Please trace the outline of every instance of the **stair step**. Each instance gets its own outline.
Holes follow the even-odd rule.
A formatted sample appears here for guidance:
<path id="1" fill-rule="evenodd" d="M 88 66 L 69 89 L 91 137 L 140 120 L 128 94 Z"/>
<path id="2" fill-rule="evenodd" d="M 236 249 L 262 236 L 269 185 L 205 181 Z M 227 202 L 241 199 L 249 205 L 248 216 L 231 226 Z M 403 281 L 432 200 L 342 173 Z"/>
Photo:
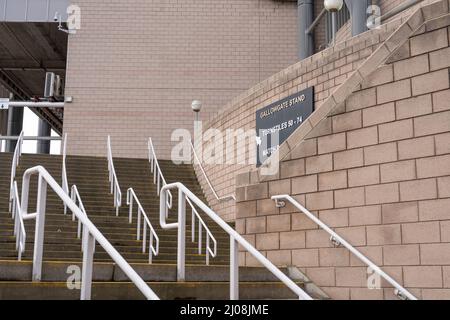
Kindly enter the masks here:
<path id="1" fill-rule="evenodd" d="M 176 264 L 158 264 L 136 263 L 131 265 L 136 272 L 142 277 L 144 281 L 177 281 Z M 188 265 L 186 268 L 186 281 L 200 281 L 204 282 L 221 281 L 229 281 L 229 266 L 196 266 Z M 0 260 L 0 281 L 31 281 L 32 265 L 32 261 L 4 261 Z M 67 278 L 67 268 L 72 265 L 82 266 L 81 261 L 74 261 L 70 262 L 44 262 L 42 272 L 42 281 L 65 281 Z M 128 281 L 127 277 L 119 267 L 114 263 L 100 263 L 96 262 L 94 266 L 93 281 Z M 243 282 L 253 282 L 257 281 L 266 282 L 278 281 L 267 269 L 259 267 L 239 267 L 239 279 Z M 287 275 L 289 273 L 285 267 L 280 270 Z"/>
<path id="2" fill-rule="evenodd" d="M 216 258 L 210 257 L 210 266 L 205 266 L 205 232 L 202 238 L 202 254 L 198 254 L 198 242 L 191 242 L 191 213 L 189 207 L 186 213 L 186 249 L 187 283 L 176 283 L 177 239 L 177 229 L 162 230 L 159 224 L 159 199 L 148 159 L 133 159 L 113 158 L 122 193 L 122 205 L 116 218 L 109 182 L 106 157 L 92 157 L 68 156 L 66 160 L 69 185 L 76 184 L 90 219 L 117 250 L 145 279 L 159 288 L 162 298 L 202 298 L 206 299 L 229 298 L 229 235 L 205 214 L 200 214 L 218 242 L 218 254 Z M 81 240 L 76 238 L 77 222 L 71 221 L 71 212 L 64 216 L 64 205 L 57 195 L 49 189 L 46 204 L 46 227 L 44 239 L 44 264 L 43 283 L 31 283 L 31 263 L 33 251 L 35 221 L 26 221 L 26 249 L 21 262 L 16 262 L 17 254 L 13 232 L 14 223 L 9 212 L 10 172 L 12 157 L 0 156 L 0 178 L 0 299 L 24 298 L 23 294 L 40 298 L 79 299 L 79 291 L 66 290 L 67 266 L 71 264 L 80 265 L 82 259 Z M 97 243 L 95 255 L 93 298 L 107 298 L 111 299 L 126 298 L 136 299 L 142 296 L 115 265 L 107 253 Z M 153 265 L 148 265 L 149 253 L 142 253 L 142 241 L 136 240 L 136 204 L 134 209 L 132 225 L 128 223 L 129 208 L 126 204 L 126 191 L 131 185 L 134 189 L 160 239 L 160 254 L 153 258 Z M 281 298 L 287 289 L 266 270 L 261 268 L 240 268 L 241 287 L 248 287 L 248 298 Z M 179 181 L 184 184 L 201 199 L 206 199 L 198 182 L 192 165 L 174 165 L 171 161 L 163 160 L 159 162 L 168 183 Z M 43 165 L 57 181 L 61 183 L 62 157 L 56 156 L 23 154 L 16 173 L 19 190 L 21 190 L 23 172 L 32 166 Z M 30 182 L 29 212 L 34 211 L 37 195 L 37 176 L 33 176 Z M 174 203 L 167 222 L 177 222 L 177 191 L 172 190 Z M 256 281 L 266 282 L 262 288 Z M 198 232 L 198 220 L 195 226 Z"/>
<path id="3" fill-rule="evenodd" d="M 161 300 L 173 300 L 177 299 L 188 300 L 224 300 L 229 299 L 229 294 L 230 290 L 228 282 L 152 282 L 148 284 Z M 34 299 L 38 296 L 40 300 L 78 300 L 80 297 L 80 290 L 68 290 L 66 282 L 0 282 L 0 299 L 21 300 Z M 296 297 L 291 290 L 281 283 L 275 282 L 242 282 L 239 287 L 240 299 L 248 300 L 271 299 L 295 299 Z M 133 283 L 123 282 L 93 282 L 92 287 L 92 300 L 135 300 L 144 299 L 144 297 L 135 286 Z"/>
<path id="4" fill-rule="evenodd" d="M 77 249 L 81 248 L 81 240 L 75 238 L 69 238 L 51 237 L 47 236 L 44 240 L 44 248 L 48 249 L 50 245 L 58 245 L 62 246 L 69 245 L 75 245 Z M 115 239 L 109 239 L 110 243 L 115 246 L 120 247 L 132 247 L 137 246 L 142 249 L 142 240 L 134 240 L 135 236 L 133 240 Z M 15 247 L 16 239 L 12 236 L 8 237 L 0 237 L 0 243 L 3 248 L 13 250 Z M 160 239 L 159 246 L 160 246 L 160 250 L 171 249 L 175 250 L 177 247 L 177 241 L 173 240 L 171 241 L 167 241 L 163 239 Z M 198 242 L 194 242 L 186 241 L 186 250 L 192 250 L 193 253 L 196 253 L 198 249 Z M 218 246 L 217 246 L 219 254 L 222 252 L 228 252 L 229 248 L 228 243 L 224 242 L 218 242 Z M 26 246 L 34 246 L 34 237 L 27 237 L 26 242 Z M 206 250 L 205 249 L 205 245 L 203 240 L 202 251 Z"/>
<path id="5" fill-rule="evenodd" d="M 63 258 L 74 259 L 81 261 L 83 254 L 81 250 L 75 251 L 49 251 L 44 248 L 43 259 L 46 260 L 58 260 Z M 149 257 L 148 253 L 132 252 L 120 252 L 125 260 L 135 260 L 148 261 Z M 153 260 L 156 262 L 160 260 L 168 261 L 175 263 L 177 260 L 176 252 L 171 253 L 161 253 L 157 256 L 153 256 Z M 17 258 L 17 252 L 14 250 L 6 250 L 0 249 L 0 258 L 3 259 L 8 260 Z M 203 253 L 202 255 L 186 253 L 186 262 L 200 261 L 202 262 L 206 261 L 206 257 Z M 94 257 L 95 260 L 111 261 L 110 255 L 105 252 L 96 251 Z M 220 262 L 225 265 L 229 260 L 228 256 L 218 256 L 215 258 L 210 258 L 210 262 L 214 264 Z M 21 257 L 25 260 L 31 260 L 33 256 L 33 248 L 25 250 Z"/>

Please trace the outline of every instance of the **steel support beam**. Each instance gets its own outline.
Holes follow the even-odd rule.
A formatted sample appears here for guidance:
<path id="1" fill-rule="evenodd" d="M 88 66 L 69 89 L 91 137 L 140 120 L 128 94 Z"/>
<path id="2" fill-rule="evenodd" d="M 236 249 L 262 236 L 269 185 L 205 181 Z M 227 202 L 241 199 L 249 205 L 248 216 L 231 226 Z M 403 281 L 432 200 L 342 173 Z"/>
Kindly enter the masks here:
<path id="1" fill-rule="evenodd" d="M 298 0 L 298 19 L 299 41 L 299 55 L 300 61 L 314 54 L 314 34 L 307 32 L 309 28 L 314 22 L 314 0 Z"/>
<path id="2" fill-rule="evenodd" d="M 4 136 L 7 135 L 8 114 L 8 110 L 0 110 L 0 135 Z"/>
<path id="3" fill-rule="evenodd" d="M 24 108 L 9 108 L 8 113 L 7 135 L 10 136 L 16 136 L 20 135 L 21 132 L 23 127 L 23 116 Z M 14 152 L 16 145 L 17 141 L 7 141 L 6 146 L 6 152 Z"/>
<path id="4" fill-rule="evenodd" d="M 17 107 L 26 107 L 38 109 L 39 108 L 64 108 L 65 103 L 63 102 L 45 102 L 21 101 L 11 101 L 9 102 L 9 106 L 10 108 Z"/>
<path id="5" fill-rule="evenodd" d="M 51 128 L 47 121 L 43 120 L 44 119 L 39 119 L 38 128 L 38 136 L 41 137 L 50 137 L 51 135 Z M 38 154 L 50 154 L 50 143 L 52 143 L 48 140 L 39 140 L 37 141 L 36 152 Z"/>
<path id="6" fill-rule="evenodd" d="M 367 25 L 367 16 L 368 0 L 345 0 L 351 16 L 352 36 L 356 36 L 368 30 Z"/>
<path id="7" fill-rule="evenodd" d="M 23 90 L 23 85 L 14 80 L 5 72 L 0 69 L 0 82 L 9 92 L 13 93 L 15 98 L 19 100 L 29 100 L 32 95 L 28 90 Z M 30 107 L 31 110 L 40 117 L 46 119 L 50 123 L 52 127 L 58 134 L 62 134 L 62 121 L 58 118 L 54 112 L 47 108 L 39 108 L 38 104 L 37 107 L 38 108 Z"/>

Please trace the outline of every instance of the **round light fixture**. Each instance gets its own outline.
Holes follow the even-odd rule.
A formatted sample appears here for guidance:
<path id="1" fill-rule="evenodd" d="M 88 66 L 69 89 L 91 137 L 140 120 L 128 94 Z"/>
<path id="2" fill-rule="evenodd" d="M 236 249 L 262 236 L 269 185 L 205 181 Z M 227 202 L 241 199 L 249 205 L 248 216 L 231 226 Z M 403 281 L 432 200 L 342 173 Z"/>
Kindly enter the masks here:
<path id="1" fill-rule="evenodd" d="M 195 112 L 200 112 L 202 105 L 201 101 L 195 100 L 194 100 L 191 105 L 192 110 Z"/>
<path id="2" fill-rule="evenodd" d="M 341 10 L 344 4 L 344 1 L 342 0 L 325 0 L 324 2 L 324 6 L 327 11 L 332 12 L 337 12 Z"/>

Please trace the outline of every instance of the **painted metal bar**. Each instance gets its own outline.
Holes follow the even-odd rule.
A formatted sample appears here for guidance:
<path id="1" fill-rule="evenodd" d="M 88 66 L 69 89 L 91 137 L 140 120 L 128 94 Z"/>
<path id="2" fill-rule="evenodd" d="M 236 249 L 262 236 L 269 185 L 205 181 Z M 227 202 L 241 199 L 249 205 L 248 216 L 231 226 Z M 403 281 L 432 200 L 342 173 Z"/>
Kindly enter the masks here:
<path id="1" fill-rule="evenodd" d="M 78 203 L 78 207 L 83 214 L 87 217 L 87 214 L 85 208 L 78 190 L 76 185 L 72 185 L 71 190 L 71 198 L 73 202 Z M 78 224 L 77 235 L 78 239 L 80 238 L 81 234 L 81 222 L 82 221 L 78 220 Z M 72 213 L 72 220 L 75 221 L 76 219 L 75 213 L 73 211 Z"/>
<path id="2" fill-rule="evenodd" d="M 14 234 L 16 237 L 16 249 L 18 252 L 18 261 L 21 261 L 22 255 L 24 253 L 26 244 L 26 232 L 23 219 L 21 212 L 21 207 L 17 185 L 17 181 L 14 181 L 13 193 L 12 212 L 13 218 L 15 223 Z"/>
<path id="3" fill-rule="evenodd" d="M 186 211 L 186 196 L 181 189 L 179 189 L 178 198 L 178 233 L 177 240 L 178 244 L 177 251 L 177 281 L 185 281 L 185 237 L 186 215 L 185 217 Z"/>
<path id="4" fill-rule="evenodd" d="M 191 209 L 192 214 L 191 229 L 191 236 L 192 242 L 195 242 L 195 217 L 197 217 L 199 222 L 198 231 L 198 254 L 202 254 L 202 233 L 203 229 L 205 230 L 207 239 L 211 239 L 214 245 L 214 250 L 211 249 L 209 241 L 206 241 L 206 264 L 209 265 L 209 253 L 214 259 L 217 255 L 217 241 L 196 209 L 192 202 L 188 199 L 186 199 Z M 158 196 L 160 194 L 160 178 L 162 182 L 162 186 L 166 186 L 167 184 L 157 158 L 153 143 L 150 137 L 148 143 L 149 157 L 149 161 L 151 165 L 152 172 L 154 173 L 154 184 L 157 183 Z M 172 194 L 169 189 L 167 192 L 168 197 L 167 201 L 167 205 L 165 209 L 167 219 L 168 215 L 168 208 L 172 208 Z"/>
<path id="5" fill-rule="evenodd" d="M 62 187 L 66 194 L 69 194 L 69 188 L 67 175 L 66 160 L 67 137 L 67 133 L 64 135 L 61 147 L 62 161 Z M 64 205 L 64 214 L 67 214 L 67 205 Z"/>
<path id="6" fill-rule="evenodd" d="M 109 178 L 111 186 L 111 192 L 114 196 L 114 206 L 116 210 L 116 216 L 120 215 L 119 214 L 119 208 L 121 207 L 122 201 L 122 194 L 116 173 L 113 161 L 112 151 L 111 144 L 111 139 L 109 135 L 108 134 L 107 141 L 107 156 L 108 162 Z"/>
<path id="7" fill-rule="evenodd" d="M 396 288 L 400 294 L 410 300 L 417 300 L 417 298 L 409 292 L 376 265 L 350 244 L 320 220 L 314 215 L 305 208 L 297 201 L 288 195 L 279 195 L 271 197 L 276 202 L 278 207 L 282 207 L 283 205 L 282 201 L 288 201 L 326 232 L 330 235 L 332 240 L 348 249 L 350 252 L 367 265 L 375 272 Z"/>
<path id="8" fill-rule="evenodd" d="M 190 145 L 193 152 L 194 158 L 195 159 L 194 164 L 195 162 L 198 164 L 201 171 L 205 179 L 215 198 L 219 201 L 232 200 L 236 201 L 236 197 L 233 194 L 222 197 L 219 197 L 208 177 L 205 171 L 197 154 L 194 146 L 190 140 Z"/>
<path id="9" fill-rule="evenodd" d="M 13 102 L 15 101 L 11 101 L 7 103 L 9 107 L 20 107 L 39 108 L 50 108 L 48 107 L 57 108 L 64 108 L 65 103 L 63 102 L 37 102 L 25 101 L 21 101 Z"/>
<path id="10" fill-rule="evenodd" d="M 162 180 L 162 186 L 165 186 L 167 183 L 160 167 L 158 159 L 157 159 L 152 138 L 149 138 L 148 142 L 149 160 L 149 161 L 151 165 L 151 172 L 154 174 L 153 181 L 154 184 L 157 184 L 157 193 L 158 197 L 160 194 L 161 182 Z M 167 200 L 168 202 L 168 208 L 172 208 L 172 204 L 173 198 L 171 193 L 169 191 L 169 196 Z"/>
<path id="11" fill-rule="evenodd" d="M 33 262 L 32 281 L 40 281 L 42 274 L 42 268 L 43 248 L 44 242 L 45 220 L 46 205 L 47 189 L 47 183 L 41 173 L 39 173 L 38 184 L 38 188 L 36 212 L 37 214 L 35 226 L 35 238 L 33 256 Z M 25 197 L 22 194 L 22 201 L 26 198 L 28 201 L 28 197 Z M 22 209 L 24 206 L 22 203 Z"/>
<path id="12" fill-rule="evenodd" d="M 61 141 L 62 139 L 61 137 L 53 136 L 48 137 L 44 136 L 1 136 L 0 134 L 0 140 L 13 141 L 19 140 L 19 139 L 23 141 L 27 140 L 34 141 Z"/>
<path id="13" fill-rule="evenodd" d="M 22 154 L 22 145 L 24 132 L 22 131 L 18 137 L 13 157 L 11 168 L 10 189 L 9 206 L 10 212 L 12 211 L 13 191 L 15 177 L 18 164 L 19 164 L 20 158 Z"/>
<path id="14" fill-rule="evenodd" d="M 209 253 L 214 259 L 217 255 L 217 251 L 216 249 L 217 245 L 217 241 L 196 209 L 193 203 L 187 198 L 186 200 L 190 207 L 193 214 L 193 217 L 197 217 L 199 222 L 198 229 L 198 250 L 199 254 L 202 254 L 202 232 L 204 228 L 206 235 L 206 250 L 205 248 L 206 256 L 206 264 L 209 265 Z M 214 244 L 214 250 L 211 249 L 210 242 L 211 239 Z M 192 225 L 194 225 L 195 220 L 194 218 L 191 222 Z M 195 238 L 191 241 L 195 242 Z"/>
<path id="15" fill-rule="evenodd" d="M 95 243 L 95 239 L 89 232 L 85 226 L 84 228 L 83 247 L 82 275 L 81 292 L 80 300 L 91 300 L 91 292 L 93 271 L 94 255 Z"/>
<path id="16" fill-rule="evenodd" d="M 236 240 L 231 236 L 230 237 L 230 300 L 239 300 L 239 259 L 238 244 Z"/>
<path id="17" fill-rule="evenodd" d="M 129 188 L 127 191 L 127 204 L 129 207 L 129 223 L 132 223 L 133 208 L 133 204 L 136 203 L 137 207 L 137 240 L 140 240 L 141 220 L 141 215 L 142 215 L 144 226 L 143 225 L 142 248 L 142 252 L 145 253 L 146 252 L 147 230 L 147 226 L 149 229 L 150 238 L 148 247 L 149 253 L 149 263 L 152 264 L 152 255 L 158 256 L 159 252 L 159 238 L 148 217 L 137 196 L 133 188 Z M 152 245 L 155 239 L 156 246 Z"/>
<path id="18" fill-rule="evenodd" d="M 324 8 L 319 14 L 313 22 L 306 31 L 306 34 L 311 34 L 320 22 L 323 17 L 324 17 L 327 12 L 328 11 Z"/>

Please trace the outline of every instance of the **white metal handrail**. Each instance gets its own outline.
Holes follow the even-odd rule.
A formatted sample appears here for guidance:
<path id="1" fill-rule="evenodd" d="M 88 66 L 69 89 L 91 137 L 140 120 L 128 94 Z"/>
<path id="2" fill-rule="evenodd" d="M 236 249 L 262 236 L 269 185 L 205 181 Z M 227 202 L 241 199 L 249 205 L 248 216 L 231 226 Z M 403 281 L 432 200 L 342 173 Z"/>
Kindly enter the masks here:
<path id="1" fill-rule="evenodd" d="M 61 153 L 62 155 L 62 180 L 61 178 L 62 183 L 62 187 L 68 196 L 69 194 L 69 187 L 67 175 L 66 161 L 66 157 L 67 137 L 67 133 L 64 135 L 61 147 L 62 147 Z M 67 212 L 67 207 L 68 206 L 64 205 L 64 214 L 68 213 Z"/>
<path id="2" fill-rule="evenodd" d="M 159 197 L 160 193 L 161 188 L 167 184 L 159 164 L 154 147 L 152 140 L 152 138 L 149 138 L 148 142 L 149 160 L 151 169 L 151 173 L 153 173 L 153 183 L 157 185 L 157 193 Z M 168 201 L 167 206 L 172 209 L 172 195 L 170 191 L 169 192 L 168 197 Z"/>
<path id="3" fill-rule="evenodd" d="M 57 136 L 23 136 L 22 138 L 19 136 L 4 136 L 0 135 L 0 141 L 15 141 L 20 139 L 24 141 L 61 141 L 62 139 L 61 137 Z"/>
<path id="4" fill-rule="evenodd" d="M 284 207 L 286 203 L 282 200 L 288 201 L 326 232 L 331 236 L 330 240 L 336 245 L 338 246 L 342 245 L 360 260 L 370 267 L 371 269 L 388 282 L 395 288 L 395 292 L 397 296 L 403 299 L 413 300 L 417 300 L 417 298 L 409 292 L 392 278 L 388 275 L 370 260 L 366 257 L 359 251 L 350 244 L 305 208 L 297 201 L 289 195 L 278 195 L 271 198 L 275 200 L 277 207 Z"/>
<path id="5" fill-rule="evenodd" d="M 107 143 L 107 155 L 108 163 L 109 179 L 111 187 L 110 193 L 113 194 L 114 198 L 114 206 L 116 210 L 116 216 L 120 215 L 119 214 L 119 208 L 121 207 L 122 195 L 120 187 L 118 181 L 114 165 L 113 160 L 111 145 L 111 139 L 109 135 L 108 134 Z"/>
<path id="6" fill-rule="evenodd" d="M 188 203 L 191 208 L 192 217 L 191 228 L 191 241 L 195 243 L 195 217 L 197 217 L 199 225 L 198 228 L 198 254 L 201 255 L 202 253 L 202 232 L 204 228 L 206 235 L 206 247 L 205 251 L 206 261 L 206 265 L 209 265 L 211 255 L 214 259 L 217 255 L 217 242 L 215 238 L 212 234 L 199 214 L 195 207 L 189 199 L 187 199 Z M 158 195 L 160 195 L 161 188 L 167 185 L 167 184 L 162 171 L 159 165 L 154 146 L 151 138 L 150 137 L 148 143 L 149 155 L 149 159 L 151 167 L 151 171 L 154 175 L 154 181 L 157 185 Z M 166 204 L 169 209 L 172 208 L 172 194 L 169 189 L 167 192 L 168 197 L 167 198 Z M 166 212 L 166 219 L 168 216 L 168 209 Z M 213 249 L 211 249 L 211 240 L 213 244 Z M 161 185 L 160 181 L 162 181 L 162 187 Z"/>
<path id="7" fill-rule="evenodd" d="M 18 190 L 16 181 L 14 181 L 13 188 L 12 212 L 12 217 L 14 220 L 14 235 L 16 238 L 16 249 L 18 252 L 18 260 L 21 261 L 21 257 L 25 250 L 26 240 L 26 232 L 23 219 L 21 212 L 21 207 Z"/>
<path id="8" fill-rule="evenodd" d="M 153 255 L 158 256 L 159 252 L 159 238 L 141 204 L 132 187 L 127 190 L 127 204 L 129 207 L 129 223 L 132 224 L 133 208 L 133 203 L 135 202 L 138 208 L 137 211 L 137 239 L 139 242 L 141 235 L 141 215 L 145 223 L 144 224 L 142 230 L 142 253 L 146 253 L 147 227 L 150 229 L 149 236 L 149 262 L 151 265 Z M 154 247 L 153 243 L 155 239 L 156 244 Z"/>
<path id="9" fill-rule="evenodd" d="M 199 214 L 192 202 L 187 198 L 186 200 L 190 206 L 192 215 L 191 222 L 191 241 L 195 243 L 195 219 L 197 216 L 198 222 L 198 254 L 201 255 L 202 253 L 202 231 L 204 228 L 206 235 L 206 247 L 205 251 L 206 259 L 206 265 L 210 265 L 209 264 L 210 259 L 209 258 L 210 254 L 214 259 L 217 255 L 217 241 L 212 234 L 210 230 L 206 225 L 204 221 Z M 213 249 L 211 249 L 211 244 L 210 239 L 213 243 Z"/>
<path id="10" fill-rule="evenodd" d="M 227 200 L 232 200 L 236 201 L 236 197 L 233 194 L 222 197 L 219 197 L 208 177 L 205 171 L 197 154 L 194 146 L 190 140 L 190 145 L 193 152 L 194 160 L 194 164 L 197 163 L 206 181 L 214 196 L 219 202 Z"/>
<path id="11" fill-rule="evenodd" d="M 22 144 L 23 140 L 24 132 L 22 131 L 17 141 L 13 157 L 11 169 L 11 173 L 10 188 L 9 209 L 11 213 L 12 211 L 12 206 L 14 187 L 14 183 L 16 172 L 22 152 Z"/>
<path id="12" fill-rule="evenodd" d="M 32 277 L 33 281 L 40 281 L 42 277 L 42 263 L 44 239 L 45 218 L 46 210 L 47 186 L 49 186 L 81 222 L 83 226 L 83 231 L 86 235 L 83 239 L 83 256 L 82 273 L 81 300 L 91 299 L 91 292 L 93 268 L 93 260 L 95 244 L 97 241 L 113 260 L 137 287 L 144 295 L 147 299 L 160 300 L 153 291 L 110 243 L 97 228 L 64 191 L 47 171 L 43 166 L 36 166 L 25 171 L 23 176 L 21 204 L 22 216 L 25 219 L 36 219 L 35 228 L 35 233 Z M 31 175 L 38 175 L 37 204 L 35 213 L 28 213 L 29 187 Z"/>
<path id="13" fill-rule="evenodd" d="M 87 214 L 76 185 L 72 185 L 70 195 L 72 201 L 76 204 L 78 204 L 78 207 L 83 214 L 87 217 Z M 77 236 L 79 240 L 81 236 L 81 221 L 82 220 L 78 219 Z M 72 221 L 76 221 L 76 216 L 74 212 L 72 212 Z M 65 192 L 64 188 L 63 189 Z"/>
<path id="14" fill-rule="evenodd" d="M 273 264 L 253 246 L 238 233 L 186 187 L 181 183 L 177 182 L 163 187 L 161 191 L 160 202 L 160 223 L 162 228 L 167 229 L 178 228 L 177 270 L 178 281 L 185 281 L 185 234 L 186 212 L 186 200 L 188 199 L 194 203 L 225 231 L 229 234 L 230 238 L 230 299 L 234 300 L 239 299 L 239 257 L 238 246 L 240 245 L 246 250 L 259 262 L 287 286 L 301 299 L 308 300 L 313 300 L 310 296 Z M 175 223 L 166 224 L 166 212 L 168 209 L 166 203 L 167 191 L 171 189 L 178 189 L 178 221 Z"/>

